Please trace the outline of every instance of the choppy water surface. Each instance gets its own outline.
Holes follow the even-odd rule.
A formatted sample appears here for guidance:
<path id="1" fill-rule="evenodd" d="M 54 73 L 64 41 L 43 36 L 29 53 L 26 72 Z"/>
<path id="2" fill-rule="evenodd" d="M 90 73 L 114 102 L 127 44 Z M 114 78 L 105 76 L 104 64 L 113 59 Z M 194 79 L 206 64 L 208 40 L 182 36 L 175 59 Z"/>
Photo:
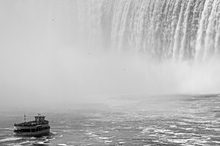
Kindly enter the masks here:
<path id="1" fill-rule="evenodd" d="M 87 110 L 74 112 L 63 114 L 54 114 L 48 113 L 46 118 L 50 120 L 52 135 L 48 137 L 36 138 L 24 138 L 14 137 L 12 133 L 12 126 L 18 116 L 19 115 L 2 115 L 0 122 L 0 145 L 58 145 L 62 146 L 69 145 L 75 146 L 86 145 L 135 145 L 189 145 L 220 145 L 220 97 L 217 95 L 209 95 L 205 96 L 173 96 L 170 98 L 157 98 L 157 100 L 146 100 L 136 101 L 126 107 L 122 108 L 118 107 L 113 110 Z"/>

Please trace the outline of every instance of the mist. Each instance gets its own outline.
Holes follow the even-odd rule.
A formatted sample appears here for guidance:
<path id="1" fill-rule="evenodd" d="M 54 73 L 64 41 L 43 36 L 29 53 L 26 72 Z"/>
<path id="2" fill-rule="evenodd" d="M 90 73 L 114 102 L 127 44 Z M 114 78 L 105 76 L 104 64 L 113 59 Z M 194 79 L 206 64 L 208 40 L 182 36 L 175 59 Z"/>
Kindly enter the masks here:
<path id="1" fill-rule="evenodd" d="M 108 99 L 113 97 L 115 98 L 119 98 L 123 96 L 134 96 L 134 98 L 141 95 L 147 98 L 152 95 L 175 94 L 194 94 L 217 93 L 219 84 L 220 86 L 218 61 L 213 63 L 198 64 L 192 65 L 187 62 L 175 63 L 169 61 L 161 63 L 144 59 L 140 59 L 140 57 L 120 54 L 114 54 L 104 53 L 92 54 L 74 51 L 69 48 L 61 48 L 48 53 L 43 52 L 38 54 L 34 53 L 22 54 L 12 54 L 1 62 L 1 66 L 2 70 L 1 75 L 1 100 L 4 101 L 1 106 L 6 108 L 17 107 L 61 107 L 65 106 L 69 108 L 72 106 L 79 104 L 95 103 L 110 104 Z"/>
<path id="2" fill-rule="evenodd" d="M 101 42 L 92 43 L 86 32 L 81 32 L 81 27 L 77 17 L 75 1 L 64 1 L 72 4 L 68 5 L 59 1 L 54 2 L 50 1 L 45 2 L 41 1 L 15 1 L 5 0 L 0 2 L 0 14 L 1 20 L 0 33 L 0 66 L 1 70 L 0 75 L 0 90 L 1 110 L 6 110 L 11 108 L 16 109 L 42 108 L 46 109 L 73 108 L 78 105 L 91 104 L 111 105 L 110 100 L 120 98 L 126 96 L 141 96 L 144 98 L 152 98 L 152 95 L 187 94 L 197 94 L 218 93 L 220 84 L 219 74 L 220 74 L 219 60 L 214 57 L 205 62 L 183 61 L 176 61 L 169 59 L 164 61 L 160 61 L 156 59 L 140 53 L 111 51 L 108 50 L 109 46 L 105 45 Z"/>

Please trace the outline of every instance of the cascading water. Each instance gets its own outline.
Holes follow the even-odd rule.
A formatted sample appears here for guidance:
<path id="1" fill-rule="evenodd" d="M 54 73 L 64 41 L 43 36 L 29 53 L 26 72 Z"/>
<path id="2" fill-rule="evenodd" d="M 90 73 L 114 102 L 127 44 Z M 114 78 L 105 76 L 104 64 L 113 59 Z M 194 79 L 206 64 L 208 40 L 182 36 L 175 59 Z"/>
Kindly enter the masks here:
<path id="1" fill-rule="evenodd" d="M 117 51 L 125 51 L 127 50 L 135 52 L 143 52 L 153 57 L 161 59 L 189 60 L 203 60 L 208 58 L 211 56 L 219 54 L 220 46 L 220 0 L 92 0 L 86 1 L 78 0 L 77 2 L 79 10 L 79 14 L 83 12 L 87 15 L 86 22 L 90 27 L 88 29 L 92 38 L 101 38 L 101 40 Z M 80 20 L 84 19 L 80 16 Z"/>

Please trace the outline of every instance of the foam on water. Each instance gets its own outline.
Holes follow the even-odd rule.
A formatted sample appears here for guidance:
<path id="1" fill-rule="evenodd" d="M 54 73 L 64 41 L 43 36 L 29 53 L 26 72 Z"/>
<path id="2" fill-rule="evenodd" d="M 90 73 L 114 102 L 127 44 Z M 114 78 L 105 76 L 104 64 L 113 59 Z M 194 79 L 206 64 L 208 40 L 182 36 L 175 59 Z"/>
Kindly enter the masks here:
<path id="1" fill-rule="evenodd" d="M 14 137 L 9 137 L 7 138 L 2 139 L 1 138 L 0 143 L 9 142 L 15 141 L 22 140 L 22 138 Z"/>

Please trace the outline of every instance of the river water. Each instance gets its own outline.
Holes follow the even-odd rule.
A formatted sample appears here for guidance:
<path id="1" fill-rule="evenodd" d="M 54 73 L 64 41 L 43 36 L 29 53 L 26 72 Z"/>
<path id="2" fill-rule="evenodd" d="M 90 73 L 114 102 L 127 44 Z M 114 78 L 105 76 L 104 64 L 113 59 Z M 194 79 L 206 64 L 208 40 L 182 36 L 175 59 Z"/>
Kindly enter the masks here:
<path id="1" fill-rule="evenodd" d="M 47 118 L 50 122 L 51 128 L 51 135 L 47 137 L 37 138 L 32 137 L 28 138 L 14 137 L 12 132 L 13 128 L 13 123 L 17 121 L 19 115 L 8 113 L 1 114 L 0 123 L 0 145 L 28 145 L 41 145 L 80 146 L 89 145 L 94 146 L 101 145 L 141 145 L 156 145 L 204 145 L 220 145 L 220 99 L 219 95 L 173 95 L 168 98 L 158 97 L 155 99 L 139 99 L 141 100 L 126 99 L 131 101 L 129 105 L 118 107 L 111 109 L 79 110 L 62 113 L 46 113 Z"/>

